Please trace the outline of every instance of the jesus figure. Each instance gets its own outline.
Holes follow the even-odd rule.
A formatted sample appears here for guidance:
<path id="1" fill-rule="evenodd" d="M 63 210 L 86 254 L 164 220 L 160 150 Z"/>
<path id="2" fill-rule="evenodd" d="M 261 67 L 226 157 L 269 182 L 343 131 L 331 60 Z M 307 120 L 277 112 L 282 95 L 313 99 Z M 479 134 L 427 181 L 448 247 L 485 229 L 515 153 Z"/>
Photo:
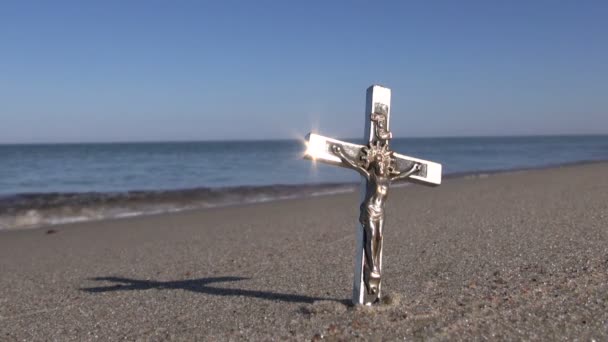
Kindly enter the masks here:
<path id="1" fill-rule="evenodd" d="M 420 170 L 420 164 L 416 163 L 408 170 L 404 172 L 396 172 L 392 166 L 393 162 L 392 152 L 388 148 L 388 144 L 371 144 L 362 148 L 360 153 L 356 159 L 346 155 L 339 144 L 331 145 L 331 150 L 346 166 L 359 172 L 366 180 L 365 195 L 361 204 L 359 220 L 364 231 L 364 252 L 365 256 L 364 275 L 364 281 L 368 294 L 373 295 L 377 294 L 381 278 L 380 260 L 382 245 L 383 230 L 385 215 L 384 208 L 388 194 L 389 184 L 393 181 L 406 178 Z"/>

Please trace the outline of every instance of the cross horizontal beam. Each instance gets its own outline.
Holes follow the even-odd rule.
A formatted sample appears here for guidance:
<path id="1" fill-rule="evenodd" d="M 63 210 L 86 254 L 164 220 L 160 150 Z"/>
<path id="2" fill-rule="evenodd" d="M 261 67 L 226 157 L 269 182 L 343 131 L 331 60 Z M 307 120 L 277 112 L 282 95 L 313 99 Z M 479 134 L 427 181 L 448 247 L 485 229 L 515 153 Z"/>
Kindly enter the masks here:
<path id="1" fill-rule="evenodd" d="M 311 133 L 306 136 L 307 149 L 303 158 L 343 167 L 348 167 L 330 149 L 330 145 L 337 144 L 341 145 L 345 152 L 354 155 L 365 146 L 350 143 L 339 140 L 326 137 L 317 134 Z M 420 173 L 408 177 L 407 181 L 429 186 L 436 186 L 441 184 L 442 172 L 442 165 L 434 162 L 420 159 L 396 153 L 393 154 L 397 163 L 402 162 L 412 162 L 421 164 L 422 168 Z"/>

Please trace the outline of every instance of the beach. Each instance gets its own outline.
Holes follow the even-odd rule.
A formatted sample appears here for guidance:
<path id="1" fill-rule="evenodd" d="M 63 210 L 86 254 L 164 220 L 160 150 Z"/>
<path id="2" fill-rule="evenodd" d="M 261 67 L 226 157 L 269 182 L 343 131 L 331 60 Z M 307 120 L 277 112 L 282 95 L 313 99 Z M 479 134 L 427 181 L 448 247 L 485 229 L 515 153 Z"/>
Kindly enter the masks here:
<path id="1" fill-rule="evenodd" d="M 461 177 L 447 179 L 440 187 L 430 188 L 415 185 L 390 189 L 385 230 L 383 289 L 387 301 L 374 308 L 350 306 L 359 193 L 349 193 L 278 201 L 28 229 L 0 231 L 0 340 L 47 340 L 68 341 L 105 340 L 377 340 L 486 340 L 522 339 L 531 340 L 608 340 L 608 162 Z"/>

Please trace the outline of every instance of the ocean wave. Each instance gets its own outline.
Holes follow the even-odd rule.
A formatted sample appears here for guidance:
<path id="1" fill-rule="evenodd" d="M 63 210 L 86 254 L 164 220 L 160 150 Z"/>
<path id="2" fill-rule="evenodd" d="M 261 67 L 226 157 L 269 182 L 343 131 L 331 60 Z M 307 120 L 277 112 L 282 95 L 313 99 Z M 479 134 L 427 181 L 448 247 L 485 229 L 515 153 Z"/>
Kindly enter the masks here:
<path id="1" fill-rule="evenodd" d="M 0 229 L 33 228 L 50 225 L 157 214 L 187 210 L 255 203 L 352 192 L 359 187 L 355 184 L 341 183 L 331 184 L 297 185 L 248 186 L 221 188 L 205 188 L 159 191 L 137 191 L 102 193 L 98 192 L 78 193 L 34 193 L 4 196 L 0 197 Z"/>
<path id="2" fill-rule="evenodd" d="M 122 218 L 208 208 L 265 202 L 348 193 L 359 189 L 359 183 L 325 183 L 321 184 L 246 186 L 217 188 L 200 188 L 176 190 L 110 192 L 32 193 L 13 195 L 0 195 L 0 230 L 23 228 L 32 228 L 78 222 Z M 525 172 L 529 170 L 604 162 L 602 161 L 584 161 L 541 166 L 537 167 L 455 173 L 443 175 L 444 180 L 455 178 L 472 179 L 483 179 L 498 173 Z M 396 187 L 409 186 L 411 183 L 403 182 L 392 185 Z"/>

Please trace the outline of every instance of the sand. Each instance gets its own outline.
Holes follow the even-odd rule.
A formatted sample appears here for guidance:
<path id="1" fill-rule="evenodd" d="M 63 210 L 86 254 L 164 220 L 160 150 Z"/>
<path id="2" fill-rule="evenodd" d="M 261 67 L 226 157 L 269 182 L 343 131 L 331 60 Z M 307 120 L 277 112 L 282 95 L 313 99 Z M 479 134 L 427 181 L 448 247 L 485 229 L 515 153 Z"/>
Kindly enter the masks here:
<path id="1" fill-rule="evenodd" d="M 385 304 L 372 308 L 350 306 L 358 193 L 152 216 L 0 232 L 0 340 L 52 340 L 61 341 L 112 340 L 393 340 L 487 340 L 518 339 L 541 340 L 608 340 L 608 162 L 446 180 L 440 188 L 413 186 L 391 189 L 385 235 L 383 292 L 387 295 Z"/>

